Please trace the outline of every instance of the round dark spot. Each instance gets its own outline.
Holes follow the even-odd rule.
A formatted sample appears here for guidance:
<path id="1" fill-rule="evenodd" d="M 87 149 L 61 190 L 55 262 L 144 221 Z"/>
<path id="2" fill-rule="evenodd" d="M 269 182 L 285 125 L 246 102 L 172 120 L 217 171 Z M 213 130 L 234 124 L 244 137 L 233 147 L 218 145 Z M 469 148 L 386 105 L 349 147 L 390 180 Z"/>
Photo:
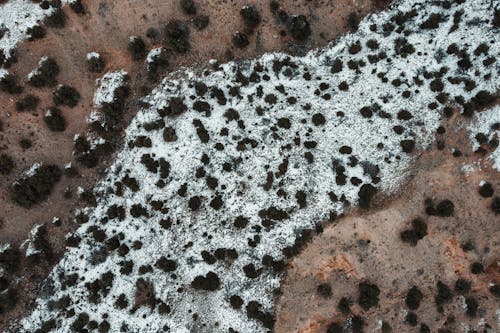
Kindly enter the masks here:
<path id="1" fill-rule="evenodd" d="M 186 53 L 190 49 L 190 45 L 189 41 L 190 31 L 188 26 L 184 23 L 178 20 L 172 20 L 167 24 L 165 28 L 165 32 L 167 37 L 167 41 L 174 50 L 179 53 Z"/>
<path id="2" fill-rule="evenodd" d="M 416 314 L 413 312 L 409 312 L 405 317 L 405 323 L 409 324 L 411 326 L 417 326 L 418 322 L 418 318 Z"/>
<path id="3" fill-rule="evenodd" d="M 405 299 L 405 302 L 409 309 L 414 310 L 418 309 L 418 308 L 423 297 L 423 295 L 421 291 L 415 286 L 413 286 L 408 292 Z"/>
<path id="4" fill-rule="evenodd" d="M 177 141 L 178 137 L 177 137 L 175 129 L 171 127 L 166 127 L 163 132 L 163 137 L 165 142 L 172 142 Z"/>
<path id="5" fill-rule="evenodd" d="M 479 274 L 484 273 L 484 266 L 479 262 L 475 262 L 471 264 L 470 269 L 471 273 L 476 275 Z"/>
<path id="6" fill-rule="evenodd" d="M 360 189 L 358 193 L 359 201 L 359 206 L 363 209 L 369 209 L 371 205 L 372 198 L 374 197 L 377 192 L 377 190 L 373 185 L 369 184 L 363 184 Z"/>
<path id="7" fill-rule="evenodd" d="M 408 120 L 414 117 L 412 115 L 409 111 L 405 110 L 402 110 L 398 112 L 397 117 L 398 119 L 403 120 Z"/>
<path id="8" fill-rule="evenodd" d="M 65 85 L 59 85 L 55 91 L 53 93 L 53 101 L 56 105 L 60 105 L 62 104 L 68 106 L 72 108 L 76 106 L 78 103 L 80 99 L 80 95 L 76 89 L 72 87 Z"/>
<path id="9" fill-rule="evenodd" d="M 340 153 L 343 154 L 351 154 L 352 152 L 352 148 L 348 146 L 341 146 L 339 150 Z"/>
<path id="10" fill-rule="evenodd" d="M 329 283 L 323 283 L 319 285 L 318 285 L 316 289 L 316 292 L 321 296 L 325 298 L 330 298 L 332 295 L 332 289 Z"/>
<path id="11" fill-rule="evenodd" d="M 485 182 L 484 184 L 479 187 L 479 194 L 483 197 L 485 198 L 492 197 L 494 193 L 494 191 L 493 187 L 491 183 Z"/>
<path id="12" fill-rule="evenodd" d="M 210 21 L 209 17 L 206 15 L 199 15 L 194 18 L 193 23 L 198 30 L 203 30 L 209 25 Z"/>
<path id="13" fill-rule="evenodd" d="M 247 218 L 243 216 L 239 216 L 235 218 L 234 222 L 234 226 L 241 229 L 241 228 L 245 228 L 248 224 L 249 222 L 248 218 Z"/>
<path id="14" fill-rule="evenodd" d="M 192 0 L 181 0 L 180 5 L 181 3 L 181 7 L 184 12 L 185 13 L 189 15 L 195 15 L 197 11 L 196 5 L 194 1 Z"/>
<path id="15" fill-rule="evenodd" d="M 436 215 L 442 217 L 449 217 L 453 215 L 454 213 L 454 206 L 453 202 L 447 199 L 440 201 L 436 207 Z"/>
<path id="16" fill-rule="evenodd" d="M 0 154 L 0 174 L 5 175 L 9 174 L 12 170 L 14 167 L 14 163 L 10 156 L 4 153 Z"/>
<path id="17" fill-rule="evenodd" d="M 244 302 L 242 298 L 240 296 L 236 295 L 232 295 L 230 298 L 230 303 L 232 307 L 232 308 L 236 309 L 240 309 L 242 306 Z"/>
<path id="18" fill-rule="evenodd" d="M 163 256 L 156 261 L 155 266 L 165 272 L 170 272 L 175 271 L 177 267 L 177 263 L 173 260 L 168 259 Z"/>
<path id="19" fill-rule="evenodd" d="M 188 205 L 191 210 L 195 211 L 199 209 L 201 205 L 201 197 L 198 196 L 194 196 L 189 199 L 189 201 Z"/>
<path id="20" fill-rule="evenodd" d="M 235 32 L 232 37 L 232 42 L 235 47 L 239 48 L 243 48 L 249 45 L 250 42 L 249 41 L 248 37 L 245 33 L 241 32 L 237 31 L 239 32 Z"/>
<path id="21" fill-rule="evenodd" d="M 146 45 L 142 38 L 137 36 L 132 36 L 129 41 L 128 48 L 129 53 L 131 54 L 132 60 L 137 61 L 145 58 L 147 54 L 147 50 Z"/>
<path id="22" fill-rule="evenodd" d="M 325 118 L 322 113 L 317 113 L 312 116 L 312 121 L 315 126 L 320 126 L 325 124 L 326 122 Z"/>
<path id="23" fill-rule="evenodd" d="M 48 109 L 44 116 L 44 121 L 49 129 L 49 130 L 53 131 L 60 132 L 64 131 L 66 127 L 66 122 L 61 112 L 58 108 L 53 107 Z"/>
<path id="24" fill-rule="evenodd" d="M 192 288 L 200 290 L 213 291 L 217 290 L 220 286 L 220 281 L 216 273 L 215 273 L 211 271 L 204 276 L 199 275 L 195 277 L 193 281 L 191 282 L 191 286 Z"/>
<path id="25" fill-rule="evenodd" d="M 293 38 L 300 41 L 304 41 L 309 38 L 311 34 L 311 30 L 310 25 L 305 16 L 303 15 L 293 15 L 290 20 L 288 28 L 289 32 Z"/>
<path id="26" fill-rule="evenodd" d="M 277 122 L 277 125 L 282 128 L 286 129 L 290 129 L 291 125 L 291 123 L 289 119 L 287 118 L 279 118 Z"/>
<path id="27" fill-rule="evenodd" d="M 255 5 L 250 5 L 252 6 L 245 6 L 240 10 L 240 14 L 246 26 L 252 29 L 253 29 L 259 25 L 261 21 L 261 17 L 260 13 Z"/>
<path id="28" fill-rule="evenodd" d="M 454 288 L 456 292 L 462 295 L 464 295 L 468 293 L 471 289 L 471 282 L 467 280 L 460 278 L 456 281 Z"/>
<path id="29" fill-rule="evenodd" d="M 41 165 L 28 175 L 16 180 L 10 188 L 11 199 L 17 204 L 25 208 L 30 208 L 34 205 L 39 203 L 47 199 L 56 183 L 61 179 L 62 172 L 58 166 L 54 165 Z"/>
<path id="30" fill-rule="evenodd" d="M 413 140 L 402 140 L 401 142 L 400 140 L 400 145 L 402 148 L 403 152 L 407 153 L 411 153 L 415 147 L 415 141 Z"/>
<path id="31" fill-rule="evenodd" d="M 379 299 L 380 289 L 374 284 L 367 282 L 361 282 L 358 286 L 358 304 L 365 310 L 367 310 L 374 306 L 378 305 Z"/>
<path id="32" fill-rule="evenodd" d="M 371 118 L 373 113 L 371 108 L 367 106 L 363 107 L 360 110 L 361 115 L 365 118 Z"/>
<path id="33" fill-rule="evenodd" d="M 16 111 L 20 112 L 29 111 L 34 111 L 38 105 L 40 101 L 41 100 L 37 97 L 33 95 L 29 94 L 22 98 L 17 101 L 16 100 L 15 107 Z"/>

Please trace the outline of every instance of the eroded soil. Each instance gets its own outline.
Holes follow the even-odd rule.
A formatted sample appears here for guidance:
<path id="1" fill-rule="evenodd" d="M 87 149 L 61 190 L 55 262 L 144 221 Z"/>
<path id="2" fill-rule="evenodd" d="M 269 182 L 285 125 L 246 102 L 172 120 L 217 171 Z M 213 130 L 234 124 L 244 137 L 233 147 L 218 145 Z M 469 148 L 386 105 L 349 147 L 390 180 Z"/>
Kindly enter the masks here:
<path id="1" fill-rule="evenodd" d="M 493 211 L 492 204 L 500 190 L 500 176 L 483 156 L 471 152 L 461 125 L 452 119 L 444 127 L 447 132 L 437 137 L 445 140 L 445 148 L 422 152 L 408 175 L 410 181 L 395 196 L 388 198 L 377 198 L 378 208 L 368 212 L 353 211 L 325 228 L 323 233 L 312 240 L 302 253 L 291 261 L 277 306 L 276 332 L 340 332 L 348 328 L 357 332 L 398 332 L 457 332 L 467 328 L 478 332 L 487 329 L 498 330 L 497 312 L 498 298 L 498 283 L 500 283 L 498 214 Z M 414 246 L 401 234 L 407 230 L 413 230 L 412 223 L 416 218 L 427 225 L 426 235 L 413 238 Z M 429 199 L 435 207 L 446 199 L 453 203 L 451 216 L 428 215 Z M 490 184 L 495 193 L 487 198 L 478 192 L 483 181 Z M 421 294 L 417 303 L 408 299 L 408 293 L 414 285 Z M 439 281 L 449 287 L 451 294 L 444 300 L 438 289 Z M 360 285 L 377 287 L 367 291 L 364 298 L 360 298 Z M 452 148 L 462 150 L 463 156 L 453 156 Z M 463 165 L 473 165 L 474 171 L 467 171 Z M 470 283 L 470 290 L 463 288 Z"/>

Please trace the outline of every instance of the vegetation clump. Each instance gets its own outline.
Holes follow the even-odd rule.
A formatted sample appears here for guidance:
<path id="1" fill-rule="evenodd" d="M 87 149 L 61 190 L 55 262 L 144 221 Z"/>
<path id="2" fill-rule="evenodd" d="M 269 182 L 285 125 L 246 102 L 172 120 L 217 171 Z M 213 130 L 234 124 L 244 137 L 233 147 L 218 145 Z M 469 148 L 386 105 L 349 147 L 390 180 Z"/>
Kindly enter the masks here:
<path id="1" fill-rule="evenodd" d="M 253 30 L 254 29 L 259 25 L 262 19 L 259 11 L 255 5 L 247 6 L 249 5 L 245 6 L 240 10 L 240 14 L 245 24 L 248 28 Z"/>
<path id="2" fill-rule="evenodd" d="M 60 84 L 57 88 L 53 93 L 53 102 L 57 105 L 65 105 L 71 108 L 75 107 L 78 103 L 81 97 L 79 93 L 75 88 L 65 85 Z"/>
<path id="3" fill-rule="evenodd" d="M 29 94 L 16 101 L 15 106 L 16 111 L 21 112 L 30 111 L 34 111 L 38 105 L 40 101 L 40 99 L 32 94 Z"/>
<path id="4" fill-rule="evenodd" d="M 132 36 L 129 40 L 128 49 L 129 53 L 131 54 L 132 60 L 136 61 L 139 60 L 143 59 L 146 57 L 147 53 L 146 45 L 141 37 L 136 36 Z"/>
<path id="5" fill-rule="evenodd" d="M 189 43 L 190 32 L 189 27 L 184 23 L 178 20 L 172 20 L 166 25 L 165 30 L 166 38 L 168 43 L 176 52 L 181 53 L 186 53 L 190 48 L 190 41 Z"/>
<path id="6" fill-rule="evenodd" d="M 185 14 L 186 13 L 188 15 L 195 15 L 197 12 L 197 8 L 195 2 L 192 0 L 181 0 L 181 7 Z"/>
<path id="7" fill-rule="evenodd" d="M 10 174 L 14 167 L 14 163 L 11 157 L 8 155 L 4 153 L 0 154 L 0 174 L 5 175 Z"/>
<path id="8" fill-rule="evenodd" d="M 95 52 L 90 52 L 92 53 L 87 54 L 87 67 L 90 72 L 96 73 L 100 73 L 104 70 L 105 66 L 105 62 L 102 56 L 99 54 Z"/>
<path id="9" fill-rule="evenodd" d="M 65 130 L 66 128 L 66 122 L 61 112 L 58 108 L 53 107 L 48 109 L 44 116 L 44 121 L 49 129 L 49 130 L 57 132 L 61 132 Z"/>
<path id="10" fill-rule="evenodd" d="M 60 69 L 58 65 L 54 59 L 47 57 L 42 57 L 38 64 L 37 68 L 30 73 L 28 77 L 28 83 L 34 87 L 43 87 L 52 86 L 56 85 L 57 81 L 56 77 L 60 73 Z"/>
<path id="11" fill-rule="evenodd" d="M 309 23 L 307 19 L 304 15 L 295 15 L 291 17 L 288 25 L 288 29 L 291 36 L 295 39 L 299 41 L 305 41 L 310 37 L 311 33 L 311 28 Z"/>
<path id="12" fill-rule="evenodd" d="M 55 165 L 35 165 L 22 177 L 14 182 L 10 188 L 10 194 L 12 201 L 20 206 L 28 209 L 41 202 L 47 199 L 56 183 L 60 180 L 62 173 L 61 169 Z"/>

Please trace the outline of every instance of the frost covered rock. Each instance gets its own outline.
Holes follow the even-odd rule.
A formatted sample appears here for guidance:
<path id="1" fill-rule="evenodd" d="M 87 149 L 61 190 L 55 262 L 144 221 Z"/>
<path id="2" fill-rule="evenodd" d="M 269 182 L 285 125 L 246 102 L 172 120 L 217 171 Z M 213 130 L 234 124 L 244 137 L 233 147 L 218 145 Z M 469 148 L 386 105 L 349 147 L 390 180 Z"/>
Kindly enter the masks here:
<path id="1" fill-rule="evenodd" d="M 91 52 L 86 55 L 87 64 L 88 68 L 90 72 L 99 73 L 103 71 L 105 67 L 105 63 L 103 58 L 99 53 L 95 52 Z"/>
<path id="2" fill-rule="evenodd" d="M 128 81 L 129 79 L 128 74 L 122 70 L 121 71 L 109 72 L 107 73 L 96 81 L 96 85 L 97 87 L 93 98 L 94 109 L 87 119 L 88 122 L 92 129 L 100 133 L 113 129 L 121 120 L 122 114 L 124 111 L 124 106 L 125 100 L 128 96 L 129 92 Z"/>

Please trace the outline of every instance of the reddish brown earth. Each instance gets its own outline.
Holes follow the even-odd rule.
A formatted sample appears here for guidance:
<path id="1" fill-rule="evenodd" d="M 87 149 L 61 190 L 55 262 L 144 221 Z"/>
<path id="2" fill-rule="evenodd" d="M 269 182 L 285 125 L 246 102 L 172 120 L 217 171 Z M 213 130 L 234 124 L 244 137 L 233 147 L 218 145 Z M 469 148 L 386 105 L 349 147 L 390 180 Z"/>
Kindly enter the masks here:
<path id="1" fill-rule="evenodd" d="M 83 0 L 87 13 L 83 15 L 77 15 L 68 8 L 64 8 L 67 18 L 66 27 L 61 29 L 47 29 L 46 37 L 38 41 L 21 43 L 18 50 L 18 62 L 9 69 L 19 80 L 24 89 L 22 96 L 31 93 L 42 99 L 35 112 L 15 112 L 14 104 L 18 96 L 0 93 L 0 119 L 4 128 L 0 133 L 0 153 L 6 153 L 13 158 L 16 167 L 10 175 L 0 177 L 0 243 L 10 243 L 16 247 L 20 245 L 35 224 L 46 224 L 50 242 L 58 258 L 64 251 L 64 234 L 78 227 L 74 220 L 75 209 L 86 204 L 77 200 L 76 189 L 80 186 L 91 189 L 112 161 L 114 156 L 109 156 L 95 169 L 87 169 L 78 165 L 72 156 L 74 135 L 88 133 L 86 117 L 92 110 L 92 100 L 98 75 L 87 71 L 85 59 L 88 52 L 97 51 L 103 56 L 107 64 L 105 71 L 124 69 L 131 77 L 131 94 L 126 105 L 127 113 L 124 126 L 138 109 L 137 100 L 156 84 L 147 80 L 143 61 L 133 62 L 127 51 L 128 40 L 131 35 L 141 36 L 146 42 L 148 49 L 166 45 L 162 42 L 154 43 L 146 38 L 146 30 L 151 27 L 159 29 L 163 36 L 163 28 L 169 20 L 178 19 L 189 23 L 191 50 L 181 56 L 170 49 L 170 64 L 167 72 L 183 66 L 202 66 L 210 59 L 217 59 L 222 62 L 235 58 L 252 58 L 269 51 L 284 51 L 296 54 L 324 45 L 352 28 L 348 18 L 361 17 L 374 10 L 381 1 L 362 0 L 358 1 L 281 1 L 281 7 L 291 15 L 303 13 L 311 24 L 312 34 L 306 43 L 299 44 L 286 34 L 286 27 L 280 23 L 271 12 L 268 0 L 250 1 L 260 9 L 263 18 L 255 33 L 250 37 L 250 45 L 243 49 L 237 49 L 230 43 L 233 32 L 245 29 L 239 12 L 243 2 L 222 0 L 198 1 L 198 14 L 209 15 L 210 23 L 205 30 L 199 31 L 192 25 L 192 17 L 183 14 L 177 1 L 150 0 L 140 1 Z M 26 75 L 34 69 L 42 56 L 48 56 L 55 59 L 61 69 L 57 82 L 69 85 L 77 89 L 82 98 L 75 108 L 60 107 L 68 125 L 63 133 L 50 132 L 42 120 L 45 110 L 52 105 L 51 96 L 53 88 L 36 89 L 26 85 Z M 76 178 L 63 177 L 47 200 L 29 209 L 19 207 L 11 201 L 8 189 L 15 179 L 37 161 L 62 167 L 70 161 L 77 167 L 79 174 Z M 31 267 L 22 262 L 18 275 L 20 300 L 14 310 L 0 318 L 0 331 L 12 320 L 27 311 L 38 291 L 37 283 L 50 270 L 50 266 Z M 18 142 L 26 138 L 32 141 L 33 147 L 23 150 Z M 56 216 L 62 218 L 62 226 L 56 227 L 49 222 Z M 69 190 L 73 195 L 65 199 L 64 192 Z"/>
<path id="2" fill-rule="evenodd" d="M 442 138 L 446 138 L 446 148 L 442 151 L 435 148 L 427 152 L 421 152 L 408 174 L 409 182 L 391 197 L 376 197 L 376 207 L 368 212 L 354 210 L 326 227 L 323 233 L 312 240 L 299 256 L 290 262 L 277 307 L 276 333 L 299 332 L 303 333 L 326 332 L 331 322 L 344 326 L 348 318 L 359 316 L 365 321 L 364 332 L 390 332 L 386 326 L 382 329 L 382 321 L 390 324 L 393 332 L 420 332 L 420 324 L 425 323 L 433 333 L 445 328 L 452 332 L 463 331 L 463 327 L 469 325 L 482 333 L 485 326 L 479 325 L 482 317 L 494 330 L 498 329 L 498 300 L 489 290 L 491 283 L 500 283 L 500 227 L 497 216 L 490 208 L 493 198 L 485 198 L 479 195 L 479 183 L 483 180 L 492 184 L 497 197 L 500 192 L 500 175 L 491 165 L 486 156 L 471 153 L 467 136 L 455 120 L 451 120 Z M 437 293 L 436 283 L 441 281 L 453 289 L 458 278 L 469 280 L 472 284 L 470 292 L 464 296 L 476 298 L 479 305 L 478 314 L 473 317 L 466 315 L 462 306 L 465 299 L 454 291 L 453 300 L 444 306 L 444 313 L 438 313 L 434 298 Z M 358 303 L 358 284 L 365 281 L 377 285 L 380 290 L 379 304 L 365 311 Z M 401 241 L 401 232 L 410 228 L 411 220 L 419 218 L 428 224 L 428 234 L 414 247 Z M 417 286 L 423 295 L 420 307 L 413 311 L 418 317 L 418 325 L 414 327 L 404 322 L 409 309 L 405 304 L 406 294 L 412 286 Z M 450 217 L 427 216 L 424 201 L 429 198 L 436 202 L 447 198 L 454 203 L 454 214 Z M 343 314 L 336 306 L 344 296 L 352 301 L 351 313 Z M 332 289 L 332 297 L 324 297 L 317 293 L 317 285 L 328 283 Z M 479 262 L 486 268 L 483 274 L 472 274 L 470 267 L 473 262 Z M 458 148 L 465 154 L 461 157 L 453 157 L 450 148 Z M 469 173 L 464 172 L 463 165 L 474 164 L 475 170 Z M 463 246 L 468 242 L 474 245 L 474 249 L 466 251 Z"/>
<path id="3" fill-rule="evenodd" d="M 54 215 L 60 215 L 70 203 L 60 200 L 62 191 L 69 185 L 73 189 L 80 185 L 90 185 L 95 179 L 96 171 L 81 170 L 82 176 L 75 181 L 66 179 L 59 183 L 50 199 L 44 204 L 29 210 L 19 208 L 10 202 L 6 188 L 19 174 L 36 162 L 54 163 L 62 167 L 66 163 L 72 161 L 73 135 L 87 132 L 86 116 L 91 112 L 96 78 L 100 76 L 86 71 L 85 55 L 91 51 L 96 51 L 103 55 L 107 63 L 106 71 L 123 69 L 131 74 L 133 93 L 129 105 L 131 114 L 136 107 L 135 102 L 141 94 L 144 85 L 150 88 L 154 85 L 146 80 L 143 61 L 132 62 L 126 49 L 130 35 L 138 35 L 146 40 L 145 31 L 152 26 L 161 30 L 170 19 L 181 19 L 190 22 L 190 17 L 182 14 L 176 1 L 148 0 L 139 5 L 135 2 L 84 1 L 88 14 L 83 16 L 73 13 L 69 8 L 65 8 L 68 19 L 65 29 L 48 29 L 46 38 L 32 42 L 27 42 L 18 47 L 19 62 L 8 69 L 22 80 L 35 68 L 40 58 L 45 55 L 53 57 L 61 68 L 58 81 L 76 88 L 83 98 L 75 108 L 61 107 L 69 127 L 62 134 L 48 131 L 42 119 L 45 110 L 51 106 L 51 88 L 36 89 L 24 84 L 24 95 L 32 93 L 42 99 L 36 112 L 19 113 L 13 109 L 17 96 L 0 93 L 3 102 L 0 108 L 4 130 L 1 134 L 1 150 L 14 157 L 16 168 L 11 175 L 0 179 L 0 204 L 4 209 L 2 215 L 4 226 L 0 241 L 15 242 L 23 238 L 33 225 L 30 221 L 50 219 Z M 263 21 L 251 39 L 251 44 L 243 50 L 235 49 L 230 42 L 233 31 L 243 30 L 243 22 L 238 14 L 241 4 L 231 1 L 212 1 L 199 7 L 199 12 L 209 16 L 211 21 L 207 29 L 198 32 L 191 24 L 191 51 L 184 55 L 178 55 L 171 51 L 170 70 L 187 65 L 205 64 L 208 59 L 227 60 L 227 50 L 238 58 L 251 58 L 268 51 L 297 51 L 297 44 L 290 37 L 279 35 L 286 28 L 277 23 L 269 8 L 268 1 L 254 1 L 263 12 Z M 361 1 L 354 4 L 350 2 L 295 1 L 282 6 L 291 14 L 306 14 L 312 25 L 312 36 L 308 42 L 300 47 L 305 50 L 323 45 L 348 30 L 346 18 L 353 11 L 362 16 L 374 8 L 370 1 Z M 34 143 L 32 148 L 23 151 L 18 142 L 24 138 L 28 138 Z M 148 42 L 150 49 L 164 44 Z"/>

